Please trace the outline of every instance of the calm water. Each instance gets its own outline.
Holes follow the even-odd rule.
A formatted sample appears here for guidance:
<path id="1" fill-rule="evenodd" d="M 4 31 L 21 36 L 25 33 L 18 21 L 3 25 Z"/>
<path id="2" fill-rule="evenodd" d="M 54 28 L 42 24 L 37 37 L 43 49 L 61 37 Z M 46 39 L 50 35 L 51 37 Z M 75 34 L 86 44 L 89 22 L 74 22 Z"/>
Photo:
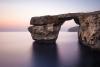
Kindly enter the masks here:
<path id="1" fill-rule="evenodd" d="M 0 32 L 0 67 L 100 67 L 100 52 L 94 51 L 88 48 L 78 44 L 78 42 L 77 33 L 75 32 L 61 32 L 60 31 L 59 36 L 56 43 L 52 44 L 48 44 L 38 43 L 32 40 L 31 36 L 29 32 Z"/>

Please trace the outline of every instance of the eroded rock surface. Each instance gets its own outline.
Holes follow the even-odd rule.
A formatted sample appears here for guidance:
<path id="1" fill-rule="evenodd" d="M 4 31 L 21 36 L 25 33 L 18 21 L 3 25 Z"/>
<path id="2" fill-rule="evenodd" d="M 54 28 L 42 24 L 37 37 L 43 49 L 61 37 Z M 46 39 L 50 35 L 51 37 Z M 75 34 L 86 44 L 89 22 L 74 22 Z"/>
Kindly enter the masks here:
<path id="1" fill-rule="evenodd" d="M 100 12 L 93 12 L 95 13 L 90 13 L 83 15 L 79 16 L 80 27 L 79 30 L 79 36 L 78 34 L 80 42 L 85 45 L 90 46 L 92 48 L 99 48 L 100 50 Z"/>
<path id="2" fill-rule="evenodd" d="M 31 34 L 33 39 L 35 40 L 44 41 L 56 41 L 56 40 L 58 36 L 59 31 L 61 26 L 64 22 L 66 20 L 73 19 L 69 17 L 68 18 L 64 18 L 58 15 L 59 16 L 46 16 L 36 17 L 32 17 L 30 23 L 30 24 L 34 26 L 31 26 L 27 29 L 29 30 Z"/>
<path id="3" fill-rule="evenodd" d="M 78 24 L 79 24 L 79 30 L 78 32 L 79 42 L 83 44 L 92 48 L 99 48 L 100 50 L 100 11 L 94 11 L 96 12 L 81 13 L 71 13 L 58 15 L 50 16 L 49 15 L 45 16 L 36 17 L 32 17 L 30 23 L 32 26 L 31 26 L 27 29 L 29 30 L 31 34 L 33 39 L 39 41 L 56 41 L 56 40 L 58 36 L 58 34 L 62 24 L 66 21 L 69 20 L 74 19 L 75 23 Z"/>

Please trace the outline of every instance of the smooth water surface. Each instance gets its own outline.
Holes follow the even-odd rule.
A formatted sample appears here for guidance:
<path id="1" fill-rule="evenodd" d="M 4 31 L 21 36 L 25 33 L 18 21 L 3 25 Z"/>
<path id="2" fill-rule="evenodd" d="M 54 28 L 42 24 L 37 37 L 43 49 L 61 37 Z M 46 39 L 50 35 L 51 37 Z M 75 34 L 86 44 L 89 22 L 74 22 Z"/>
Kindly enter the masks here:
<path id="1" fill-rule="evenodd" d="M 94 51 L 87 47 L 85 47 L 81 45 L 78 44 L 78 40 L 77 33 L 75 32 L 61 32 L 60 31 L 59 36 L 57 40 L 56 43 L 48 44 L 40 43 L 33 41 L 29 32 L 0 32 L 0 67 L 100 67 L 100 52 Z"/>

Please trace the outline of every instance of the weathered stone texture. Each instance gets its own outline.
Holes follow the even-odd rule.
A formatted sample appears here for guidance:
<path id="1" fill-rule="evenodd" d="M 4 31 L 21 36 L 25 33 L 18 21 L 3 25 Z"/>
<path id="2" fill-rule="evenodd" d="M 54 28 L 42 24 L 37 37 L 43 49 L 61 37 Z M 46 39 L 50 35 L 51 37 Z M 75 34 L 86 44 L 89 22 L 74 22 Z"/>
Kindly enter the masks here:
<path id="1" fill-rule="evenodd" d="M 99 13 L 95 14 L 91 14 L 93 13 L 89 14 L 83 15 L 79 17 L 80 26 L 79 31 L 79 40 L 80 40 L 82 44 L 89 46 L 92 48 L 99 48 L 100 50 L 100 16 L 99 18 L 100 14 Z"/>
<path id="2" fill-rule="evenodd" d="M 97 49 L 99 48 L 100 50 L 100 11 L 94 11 L 96 12 L 82 13 L 71 13 L 58 15 L 50 16 L 50 15 L 38 17 L 32 17 L 30 23 L 30 24 L 34 26 L 31 26 L 27 29 L 29 30 L 31 34 L 33 39 L 35 40 L 42 41 L 49 41 L 47 40 L 52 41 L 56 41 L 56 40 L 58 36 L 58 34 L 62 24 L 66 21 L 69 20 L 74 19 L 75 23 L 78 24 L 79 24 L 79 30 L 78 32 L 79 42 L 83 44 L 92 48 L 97 48 Z"/>
<path id="3" fill-rule="evenodd" d="M 62 21 L 58 21 L 60 20 L 56 17 L 50 16 L 44 16 L 40 17 L 39 18 L 37 17 L 32 17 L 31 21 L 30 22 L 31 26 L 32 25 L 34 26 L 29 27 L 29 31 L 30 31 L 33 39 L 36 40 L 43 40 L 41 41 L 46 40 L 44 41 L 49 40 L 55 41 L 57 39 L 58 35 L 58 34 L 61 26 L 62 25 L 57 23 Z"/>

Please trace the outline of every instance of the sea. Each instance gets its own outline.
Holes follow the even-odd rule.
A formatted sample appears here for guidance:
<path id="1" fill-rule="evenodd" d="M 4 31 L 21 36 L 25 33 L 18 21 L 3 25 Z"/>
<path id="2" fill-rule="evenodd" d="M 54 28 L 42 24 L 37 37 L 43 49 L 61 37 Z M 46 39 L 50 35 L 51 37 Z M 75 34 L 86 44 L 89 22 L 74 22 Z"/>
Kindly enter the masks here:
<path id="1" fill-rule="evenodd" d="M 0 67 L 100 67 L 100 52 L 98 51 L 91 50 L 90 48 L 85 46 L 81 44 L 79 44 L 78 40 L 78 36 L 77 32 L 59 32 L 58 38 L 56 42 L 51 44 L 47 43 L 48 44 L 41 43 L 35 42 L 37 41 L 32 40 L 31 36 L 29 32 L 0 32 Z"/>

